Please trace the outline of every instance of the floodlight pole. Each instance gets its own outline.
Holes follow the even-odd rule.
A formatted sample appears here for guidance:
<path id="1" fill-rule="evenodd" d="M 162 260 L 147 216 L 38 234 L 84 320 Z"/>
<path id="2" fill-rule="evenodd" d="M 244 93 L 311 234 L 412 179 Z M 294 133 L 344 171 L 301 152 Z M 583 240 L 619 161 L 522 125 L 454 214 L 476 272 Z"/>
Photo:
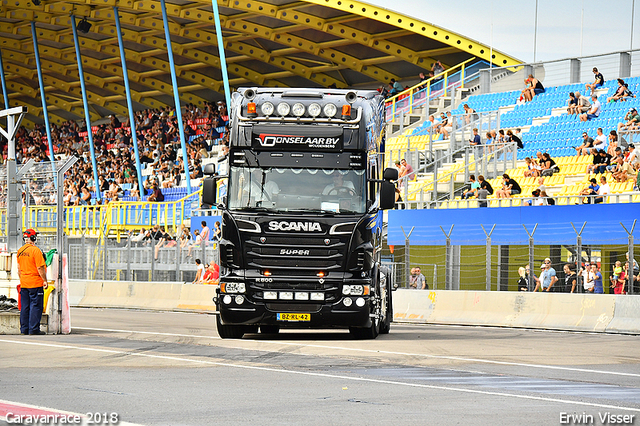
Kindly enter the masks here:
<path id="1" fill-rule="evenodd" d="M 407 280 L 410 275 L 410 237 L 415 227 L 412 227 L 408 234 L 407 234 L 402 226 L 400 227 L 405 237 L 405 280 L 406 278 Z"/>
<path id="2" fill-rule="evenodd" d="M 54 187 L 58 189 L 58 182 L 55 165 L 55 158 L 51 133 L 46 97 L 39 51 L 36 27 L 35 22 L 31 20 L 31 29 L 34 48 L 35 58 L 40 91 L 43 116 L 44 118 L 46 135 L 48 140 L 48 145 L 50 153 L 49 157 L 52 164 L 52 168 L 54 179 Z"/>
<path id="3" fill-rule="evenodd" d="M 230 88 L 226 63 L 226 58 L 224 49 L 222 32 L 219 12 L 217 0 L 212 0 L 212 10 L 213 8 L 215 26 L 217 38 L 218 47 L 220 63 L 220 68 L 222 72 L 226 103 L 227 105 L 227 113 L 229 113 L 231 106 Z"/>
<path id="4" fill-rule="evenodd" d="M 535 249 L 534 240 L 534 235 L 536 231 L 538 225 L 536 222 L 533 229 L 530 233 L 524 223 L 523 226 L 529 237 L 529 264 L 530 268 L 529 275 L 529 287 L 533 286 L 531 281 L 534 275 L 534 247 Z M 535 284 L 533 287 L 535 288 Z"/>
<path id="5" fill-rule="evenodd" d="M 2 51 L 0 51 L 0 82 L 2 87 L 2 91 L 5 109 L 9 109 L 9 101 L 7 93 L 6 82 L 3 63 L 2 58 Z"/>
<path id="6" fill-rule="evenodd" d="M 446 238 L 445 267 L 445 290 L 452 290 L 453 288 L 452 278 L 453 272 L 453 257 L 451 241 L 451 235 L 455 224 L 452 224 L 449 233 L 445 232 L 441 225 L 440 228 Z"/>
<path id="7" fill-rule="evenodd" d="M 134 147 L 134 151 L 136 164 L 138 184 L 138 188 L 141 200 L 145 201 L 145 192 L 143 188 L 143 183 L 141 171 L 141 167 L 138 144 L 137 139 L 137 135 L 134 112 L 132 101 L 126 62 L 125 50 L 123 42 L 122 32 L 117 5 L 113 7 L 117 32 L 120 53 L 124 84 L 128 110 L 132 141 Z"/>
<path id="8" fill-rule="evenodd" d="M 628 276 L 629 285 L 627 289 L 627 294 L 634 294 L 634 264 L 635 266 L 634 257 L 634 238 L 633 234 L 637 220 L 638 219 L 634 219 L 634 220 L 629 232 L 621 221 L 620 224 L 627 233 L 628 235 L 628 251 L 629 257 L 628 261 L 629 263 L 628 271 L 629 278 Z"/>
<path id="9" fill-rule="evenodd" d="M 75 48 L 80 82 L 85 116 L 85 120 L 90 148 L 91 157 L 95 189 L 97 201 L 101 201 L 102 197 L 99 180 L 93 139 L 91 126 L 91 122 L 89 110 L 89 105 L 86 90 L 79 42 L 76 23 L 76 19 L 75 15 L 71 15 L 72 30 L 73 34 Z"/>
<path id="10" fill-rule="evenodd" d="M 482 224 L 481 226 L 486 236 L 486 257 L 485 261 L 486 263 L 486 291 L 491 291 L 491 263 L 492 265 L 491 258 L 491 236 L 497 224 L 494 224 L 488 233 Z M 497 289 L 499 292 L 500 288 L 497 282 Z"/>
<path id="11" fill-rule="evenodd" d="M 186 146 L 186 142 L 184 128 L 184 124 L 182 118 L 181 107 L 175 67 L 170 33 L 166 8 L 165 0 L 161 0 L 161 7 L 168 55 L 174 98 L 175 107 L 178 124 L 185 175 L 187 186 L 187 193 L 191 194 L 192 191 L 189 170 L 189 160 Z"/>
<path id="12" fill-rule="evenodd" d="M 576 282 L 576 292 L 581 293 L 584 291 L 584 286 L 583 288 L 581 269 L 582 265 L 582 234 L 587 223 L 588 222 L 584 222 L 579 232 L 572 221 L 571 224 L 576 234 L 576 250 L 577 254 L 576 259 L 576 271 L 577 275 Z"/>

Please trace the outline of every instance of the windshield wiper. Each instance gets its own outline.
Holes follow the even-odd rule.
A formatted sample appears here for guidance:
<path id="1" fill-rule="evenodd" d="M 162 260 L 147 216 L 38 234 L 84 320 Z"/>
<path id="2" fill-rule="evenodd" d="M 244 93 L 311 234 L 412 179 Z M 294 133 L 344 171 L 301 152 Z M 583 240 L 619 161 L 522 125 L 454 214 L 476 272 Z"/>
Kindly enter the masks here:
<path id="1" fill-rule="evenodd" d="M 243 211 L 258 211 L 276 213 L 280 211 L 278 210 L 273 208 L 269 208 L 260 206 L 248 206 L 244 207 L 240 207 L 234 210 Z"/>
<path id="2" fill-rule="evenodd" d="M 320 213 L 330 215 L 334 215 L 337 213 L 331 210 L 326 210 L 310 208 L 298 208 L 296 209 L 287 209 L 286 212 L 305 212 Z"/>

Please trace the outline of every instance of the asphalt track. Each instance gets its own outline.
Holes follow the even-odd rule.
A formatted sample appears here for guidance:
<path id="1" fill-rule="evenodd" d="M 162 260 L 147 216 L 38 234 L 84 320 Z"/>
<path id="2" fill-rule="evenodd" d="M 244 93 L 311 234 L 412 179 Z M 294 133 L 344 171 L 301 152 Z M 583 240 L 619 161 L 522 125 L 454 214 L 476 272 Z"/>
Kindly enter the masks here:
<path id="1" fill-rule="evenodd" d="M 122 310 L 72 309 L 73 334 L 66 336 L 0 336 L 0 420 L 0 424 L 12 424 L 7 411 L 59 410 L 86 416 L 98 413 L 117 416 L 119 424 L 170 425 L 252 424 L 261 425 L 537 425 L 586 424 L 567 417 L 575 414 L 595 425 L 615 424 L 600 417 L 613 413 L 618 424 L 640 424 L 640 339 L 636 336 L 475 327 L 393 324 L 391 333 L 372 341 L 356 341 L 345 331 L 284 332 L 277 335 L 247 335 L 243 340 L 221 340 L 216 333 L 214 315 Z"/>

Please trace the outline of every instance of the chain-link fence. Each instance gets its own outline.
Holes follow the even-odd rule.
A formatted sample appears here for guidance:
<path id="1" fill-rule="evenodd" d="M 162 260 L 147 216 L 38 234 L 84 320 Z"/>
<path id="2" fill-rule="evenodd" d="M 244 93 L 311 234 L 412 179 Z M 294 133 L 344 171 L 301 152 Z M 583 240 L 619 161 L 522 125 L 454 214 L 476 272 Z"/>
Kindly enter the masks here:
<path id="1" fill-rule="evenodd" d="M 162 242 L 151 240 L 140 242 L 133 242 L 128 239 L 102 238 L 98 239 L 83 236 L 68 239 L 69 266 L 70 279 L 105 280 L 139 281 L 191 282 L 195 278 L 197 267 L 195 260 L 200 259 L 201 263 L 206 266 L 211 260 L 219 265 L 218 248 L 216 243 L 196 244 L 192 242 L 181 247 L 179 242 Z"/>
<path id="2" fill-rule="evenodd" d="M 640 246 L 636 244 L 598 245 L 536 245 L 532 245 L 453 245 L 448 247 L 444 245 L 431 246 L 413 245 L 395 246 L 393 252 L 386 256 L 386 264 L 391 267 L 397 283 L 400 287 L 409 288 L 409 280 L 412 268 L 419 267 L 426 280 L 429 289 L 512 291 L 521 291 L 519 268 L 529 267 L 536 277 L 540 276 L 541 266 L 546 259 L 550 259 L 552 268 L 556 271 L 558 290 L 571 291 L 565 288 L 565 264 L 578 274 L 577 292 L 585 292 L 584 276 L 581 272 L 585 264 L 595 262 L 602 276 L 604 293 L 613 293 L 611 278 L 618 260 L 623 269 L 627 260 L 627 253 L 633 251 L 636 260 L 640 254 Z M 640 284 L 637 279 L 639 270 L 636 265 L 633 282 L 634 286 L 630 289 L 630 281 L 625 282 L 626 293 L 640 294 Z M 529 290 L 536 288 L 534 279 Z"/>

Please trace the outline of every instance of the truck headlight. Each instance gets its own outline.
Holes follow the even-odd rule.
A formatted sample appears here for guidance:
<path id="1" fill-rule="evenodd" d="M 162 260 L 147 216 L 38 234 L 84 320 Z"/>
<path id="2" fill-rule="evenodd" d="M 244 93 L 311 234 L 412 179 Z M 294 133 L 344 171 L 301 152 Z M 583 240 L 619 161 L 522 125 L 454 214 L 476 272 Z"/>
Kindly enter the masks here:
<path id="1" fill-rule="evenodd" d="M 335 116 L 337 112 L 337 108 L 336 105 L 329 103 L 324 106 L 323 111 L 325 116 L 331 118 Z"/>
<path id="2" fill-rule="evenodd" d="M 293 292 L 280 292 L 280 299 L 285 300 L 293 300 Z"/>
<path id="3" fill-rule="evenodd" d="M 288 115 L 290 111 L 290 105 L 284 102 L 280 102 L 277 107 L 277 111 L 280 116 L 286 116 Z"/>
<path id="4" fill-rule="evenodd" d="M 295 103 L 292 108 L 292 112 L 294 116 L 299 117 L 301 117 L 305 112 L 305 108 L 303 104 L 301 103 Z"/>
<path id="5" fill-rule="evenodd" d="M 296 292 L 295 295 L 295 300 L 309 300 L 309 293 L 303 292 Z"/>
<path id="6" fill-rule="evenodd" d="M 274 111 L 274 105 L 270 102 L 265 102 L 265 103 L 261 105 L 261 112 L 264 114 L 262 115 L 268 116 L 272 115 Z"/>
<path id="7" fill-rule="evenodd" d="M 267 300 L 274 300 L 278 298 L 278 293 L 274 291 L 268 291 L 264 292 L 264 299 Z"/>
<path id="8" fill-rule="evenodd" d="M 234 282 L 230 283 L 222 283 L 221 287 L 221 291 L 225 293 L 245 293 L 246 291 L 246 287 L 244 283 L 237 283 Z"/>
<path id="9" fill-rule="evenodd" d="M 324 299 L 324 293 L 318 292 L 314 292 L 310 293 L 310 299 L 313 301 L 323 301 Z"/>
<path id="10" fill-rule="evenodd" d="M 321 106 L 317 103 L 311 103 L 308 107 L 308 112 L 310 116 L 315 118 L 316 117 L 320 115 L 321 111 Z"/>

